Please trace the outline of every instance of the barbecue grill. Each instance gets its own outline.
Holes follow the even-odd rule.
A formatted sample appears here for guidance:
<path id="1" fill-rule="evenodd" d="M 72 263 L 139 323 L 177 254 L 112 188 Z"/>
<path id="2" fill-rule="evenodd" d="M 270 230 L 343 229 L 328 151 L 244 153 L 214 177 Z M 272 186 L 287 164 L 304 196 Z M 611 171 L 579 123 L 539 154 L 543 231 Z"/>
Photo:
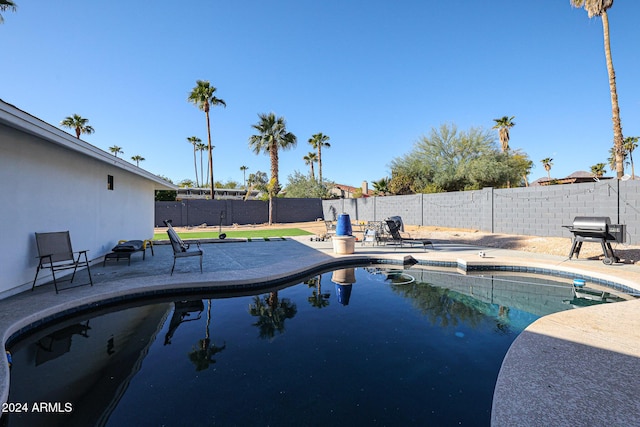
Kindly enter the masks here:
<path id="1" fill-rule="evenodd" d="M 609 265 L 614 262 L 618 262 L 619 258 L 615 256 L 613 249 L 610 242 L 626 243 L 626 225 L 622 224 L 611 224 L 610 217 L 575 217 L 572 226 L 563 226 L 573 233 L 571 252 L 570 250 L 569 259 L 574 255 L 578 258 L 583 242 L 599 242 L 602 247 L 604 255 L 603 263 Z"/>

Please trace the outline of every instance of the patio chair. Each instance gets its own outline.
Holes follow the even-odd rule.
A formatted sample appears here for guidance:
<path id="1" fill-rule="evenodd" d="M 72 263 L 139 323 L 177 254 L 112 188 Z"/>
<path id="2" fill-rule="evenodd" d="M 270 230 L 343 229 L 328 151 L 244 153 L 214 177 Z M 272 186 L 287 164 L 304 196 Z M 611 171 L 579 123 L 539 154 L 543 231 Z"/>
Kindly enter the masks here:
<path id="1" fill-rule="evenodd" d="M 331 238 L 331 237 L 336 235 L 336 225 L 333 221 L 327 220 L 325 220 L 326 231 L 325 238 Z"/>
<path id="2" fill-rule="evenodd" d="M 377 245 L 381 243 L 386 240 L 386 232 L 384 224 L 382 221 L 368 221 L 366 225 L 364 225 L 363 232 L 363 237 L 362 244 L 363 246 L 370 242 L 373 245 Z"/>
<path id="3" fill-rule="evenodd" d="M 418 245 L 422 245 L 425 251 L 426 251 L 428 244 L 433 248 L 433 244 L 430 240 L 426 239 L 420 239 L 408 237 L 403 237 L 401 233 L 401 223 L 396 219 L 388 219 L 384 222 L 386 222 L 388 230 L 389 230 L 390 238 L 389 242 L 393 244 L 397 245 L 401 247 L 406 244 L 411 246 Z"/>
<path id="4" fill-rule="evenodd" d="M 188 243 L 183 241 L 178 235 L 171 225 L 171 220 L 165 220 L 164 223 L 168 226 L 167 233 L 173 249 L 173 264 L 171 274 L 172 275 L 175 268 L 176 259 L 195 256 L 200 256 L 200 269 L 202 274 L 202 265 L 203 251 L 200 247 L 200 241 L 195 241 Z M 197 249 L 191 248 L 191 243 L 195 243 L 197 245 Z"/>
<path id="5" fill-rule="evenodd" d="M 54 272 L 73 269 L 73 273 L 69 281 L 73 282 L 78 267 L 86 267 L 89 279 L 89 283 L 83 283 L 72 287 L 81 286 L 89 284 L 93 286 L 89 263 L 86 250 L 74 252 L 72 248 L 69 231 L 57 232 L 35 233 L 39 262 L 32 287 L 32 292 L 35 288 L 40 269 L 47 268 L 51 270 L 54 286 L 56 293 L 59 293 L 58 283 L 59 281 Z"/>

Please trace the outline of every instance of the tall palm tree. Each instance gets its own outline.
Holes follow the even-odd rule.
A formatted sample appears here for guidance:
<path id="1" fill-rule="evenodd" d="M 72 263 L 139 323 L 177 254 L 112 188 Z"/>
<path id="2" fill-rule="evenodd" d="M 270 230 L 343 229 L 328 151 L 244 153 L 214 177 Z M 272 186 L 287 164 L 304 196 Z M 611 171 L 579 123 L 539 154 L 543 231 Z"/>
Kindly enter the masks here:
<path id="1" fill-rule="evenodd" d="M 295 147 L 297 143 L 297 137 L 292 133 L 287 131 L 284 117 L 276 117 L 274 113 L 258 114 L 260 121 L 252 126 L 259 133 L 249 137 L 249 147 L 257 154 L 263 153 L 270 155 L 271 175 L 271 179 L 269 185 L 269 225 L 272 225 L 272 215 L 273 211 L 272 200 L 273 196 L 279 192 L 280 188 L 278 178 L 279 159 L 278 154 L 279 149 L 285 150 Z"/>
<path id="2" fill-rule="evenodd" d="M 116 158 L 118 154 L 124 154 L 123 150 L 122 152 L 122 147 L 120 147 L 116 145 L 109 147 L 109 150 Z"/>
<path id="3" fill-rule="evenodd" d="M 243 185 L 246 190 L 246 171 L 249 169 L 248 166 L 243 165 L 243 166 L 240 167 L 241 172 L 242 170 L 243 176 Z"/>
<path id="4" fill-rule="evenodd" d="M 314 162 L 318 162 L 317 153 L 313 152 L 311 152 L 302 158 L 305 160 L 305 164 L 310 166 L 310 175 L 311 179 L 315 181 L 314 166 Z"/>
<path id="5" fill-rule="evenodd" d="M 9 10 L 10 11 L 15 12 L 17 8 L 16 4 L 13 1 L 9 0 L 0 0 L 0 11 L 4 12 L 5 11 Z M 0 24 L 4 22 L 2 15 L 0 15 Z"/>
<path id="6" fill-rule="evenodd" d="M 551 158 L 545 158 L 540 161 L 543 165 L 544 169 L 547 171 L 548 175 L 548 180 L 550 184 L 550 180 L 551 182 L 550 173 L 551 167 L 553 166 L 553 162 L 552 164 L 553 159 Z"/>
<path id="7" fill-rule="evenodd" d="M 192 363 L 194 363 L 196 371 L 201 371 L 207 369 L 212 364 L 217 362 L 213 357 L 216 354 L 222 351 L 226 348 L 226 342 L 221 346 L 217 346 L 215 343 L 211 345 L 210 333 L 211 313 L 211 301 L 209 298 L 208 303 L 206 326 L 205 338 L 198 340 L 197 346 L 193 346 L 192 350 L 188 356 Z"/>
<path id="8" fill-rule="evenodd" d="M 624 140 L 623 147 L 625 151 L 629 156 L 631 168 L 631 172 L 632 180 L 636 179 L 635 178 L 634 164 L 633 160 L 632 153 L 638 146 L 638 142 L 640 139 L 640 137 L 625 137 Z"/>
<path id="9" fill-rule="evenodd" d="M 94 133 L 94 129 L 86 123 L 90 120 L 83 118 L 77 114 L 72 114 L 74 115 L 66 117 L 63 121 L 61 121 L 60 125 L 71 129 L 75 129 L 76 135 L 79 140 L 81 134 L 90 134 Z"/>
<path id="10" fill-rule="evenodd" d="M 145 158 L 140 155 L 134 155 L 136 156 L 132 156 L 131 159 L 136 162 L 136 166 L 140 167 L 139 166 L 139 162 L 142 161 L 146 160 Z"/>
<path id="11" fill-rule="evenodd" d="M 602 20 L 604 40 L 604 46 L 607 69 L 608 73 L 612 108 L 612 117 L 617 178 L 620 179 L 624 173 L 624 150 L 623 146 L 624 142 L 621 123 L 615 76 L 611 53 L 609 33 L 609 24 L 607 10 L 613 6 L 614 0 L 570 0 L 572 6 L 579 8 L 583 8 L 587 11 L 589 18 L 596 16 L 600 16 Z"/>
<path id="12" fill-rule="evenodd" d="M 323 276 L 320 274 L 303 282 L 308 285 L 309 288 L 314 288 L 312 295 L 308 297 L 308 301 L 311 306 L 319 309 L 324 308 L 330 305 L 329 299 L 331 295 L 327 292 L 322 292 L 321 284 L 322 277 Z"/>
<path id="13" fill-rule="evenodd" d="M 615 147 L 612 146 L 609 150 L 609 155 L 608 162 L 609 168 L 612 172 L 616 172 L 617 168 L 616 151 Z M 626 150 L 623 153 L 623 164 L 629 165 L 629 162 L 626 161 L 627 159 L 628 154 Z"/>
<path id="14" fill-rule="evenodd" d="M 195 86 L 189 95 L 188 100 L 200 109 L 205 112 L 206 117 L 208 140 L 208 162 L 209 168 L 212 199 L 213 199 L 214 184 L 213 167 L 213 161 L 212 152 L 213 146 L 211 142 L 210 117 L 209 112 L 211 106 L 221 105 L 226 107 L 226 104 L 224 100 L 218 98 L 214 95 L 217 89 L 215 87 L 211 86 L 209 81 L 197 80 Z"/>
<path id="15" fill-rule="evenodd" d="M 509 149 L 509 138 L 510 140 L 509 129 L 514 126 L 515 126 L 515 122 L 512 121 L 516 116 L 507 117 L 509 116 L 504 116 L 498 119 L 493 119 L 495 124 L 492 129 L 499 129 L 499 137 L 501 145 L 502 152 L 507 152 Z"/>
<path id="16" fill-rule="evenodd" d="M 598 163 L 596 164 L 591 166 L 591 172 L 596 178 L 600 178 L 604 175 L 606 164 L 604 163 Z"/>
<path id="17" fill-rule="evenodd" d="M 202 181 L 201 185 L 205 187 L 207 180 L 208 182 L 208 175 L 209 171 L 207 169 L 207 174 L 205 177 L 203 170 L 203 154 L 202 156 L 203 151 L 208 150 L 208 146 L 205 144 L 200 142 L 196 144 L 196 149 L 199 153 L 200 161 L 200 174 Z"/>
<path id="18" fill-rule="evenodd" d="M 326 141 L 330 141 L 330 137 L 325 135 L 321 133 L 318 133 L 313 135 L 308 141 L 314 149 L 317 149 L 318 157 L 318 167 L 319 177 L 318 179 L 321 185 L 323 181 L 322 176 L 322 156 L 321 151 L 322 147 L 330 148 L 330 144 Z"/>
<path id="19" fill-rule="evenodd" d="M 259 319 L 253 325 L 259 327 L 259 337 L 265 339 L 273 339 L 277 333 L 281 334 L 285 332 L 285 321 L 294 317 L 297 313 L 297 305 L 287 298 L 279 299 L 277 290 L 265 296 L 261 299 L 259 295 L 254 297 L 254 302 L 249 307 L 249 314 Z"/>
<path id="20" fill-rule="evenodd" d="M 203 141 L 199 138 L 195 136 L 191 136 L 186 138 L 189 143 L 193 146 L 193 156 L 195 173 L 196 181 L 195 179 L 196 185 L 196 187 L 199 187 L 199 183 L 197 166 L 196 157 L 197 145 Z"/>

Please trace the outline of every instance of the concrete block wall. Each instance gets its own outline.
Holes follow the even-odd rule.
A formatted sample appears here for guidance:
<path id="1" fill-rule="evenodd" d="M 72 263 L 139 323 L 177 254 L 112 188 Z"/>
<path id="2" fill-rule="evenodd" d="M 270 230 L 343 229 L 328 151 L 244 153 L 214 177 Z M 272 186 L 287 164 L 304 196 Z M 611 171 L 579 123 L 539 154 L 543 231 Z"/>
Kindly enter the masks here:
<path id="1" fill-rule="evenodd" d="M 338 199 L 321 201 L 324 219 L 332 219 L 341 213 L 348 213 L 353 221 L 382 220 L 390 216 L 400 215 L 406 224 L 471 229 L 497 233 L 557 237 L 571 237 L 571 233 L 562 226 L 571 225 L 575 216 L 608 216 L 612 223 L 621 223 L 627 225 L 627 243 L 640 245 L 640 181 L 602 180 L 604 181 L 576 184 L 504 189 L 488 188 L 472 191 L 430 194 L 376 197 L 357 199 Z"/>
<path id="2" fill-rule="evenodd" d="M 376 216 L 375 220 L 381 221 L 391 216 L 398 216 L 402 217 L 404 223 L 411 224 L 423 225 L 423 199 L 421 194 L 411 195 L 395 196 L 391 198 L 387 197 L 379 197 L 375 198 L 376 207 L 375 208 Z"/>
<path id="3" fill-rule="evenodd" d="M 262 224 L 268 222 L 269 201 L 250 200 L 246 201 L 238 200 L 223 199 L 219 200 L 186 200 L 174 202 L 155 202 L 155 226 L 160 227 L 164 225 L 162 220 L 171 219 L 174 226 L 195 226 L 206 224 L 210 226 L 240 224 Z M 323 217 L 321 199 L 309 199 L 277 198 L 273 201 L 273 223 L 309 222 Z"/>
<path id="4" fill-rule="evenodd" d="M 475 191 L 429 194 L 423 195 L 424 215 L 423 225 L 473 229 L 483 229 L 485 225 L 485 212 L 490 211 L 491 201 L 491 189 Z"/>

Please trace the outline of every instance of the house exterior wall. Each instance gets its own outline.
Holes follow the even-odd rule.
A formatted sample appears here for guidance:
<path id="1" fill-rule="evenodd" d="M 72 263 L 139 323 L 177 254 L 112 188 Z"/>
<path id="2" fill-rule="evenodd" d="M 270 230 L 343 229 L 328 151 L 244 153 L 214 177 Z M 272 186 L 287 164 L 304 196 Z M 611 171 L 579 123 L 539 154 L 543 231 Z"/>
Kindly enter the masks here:
<path id="1" fill-rule="evenodd" d="M 94 260 L 109 252 L 119 239 L 145 239 L 153 237 L 154 195 L 154 182 L 116 166 L 84 155 L 0 123 L 0 183 L 5 200 L 0 206 L 0 217 L 3 221 L 0 256 L 0 298 L 28 289 L 33 281 L 38 261 L 34 232 L 64 231 L 69 230 L 74 251 L 87 249 L 89 258 Z M 107 175 L 114 176 L 114 190 L 107 190 Z M 49 280 L 51 275 L 45 270 L 40 273 L 39 283 Z"/>

